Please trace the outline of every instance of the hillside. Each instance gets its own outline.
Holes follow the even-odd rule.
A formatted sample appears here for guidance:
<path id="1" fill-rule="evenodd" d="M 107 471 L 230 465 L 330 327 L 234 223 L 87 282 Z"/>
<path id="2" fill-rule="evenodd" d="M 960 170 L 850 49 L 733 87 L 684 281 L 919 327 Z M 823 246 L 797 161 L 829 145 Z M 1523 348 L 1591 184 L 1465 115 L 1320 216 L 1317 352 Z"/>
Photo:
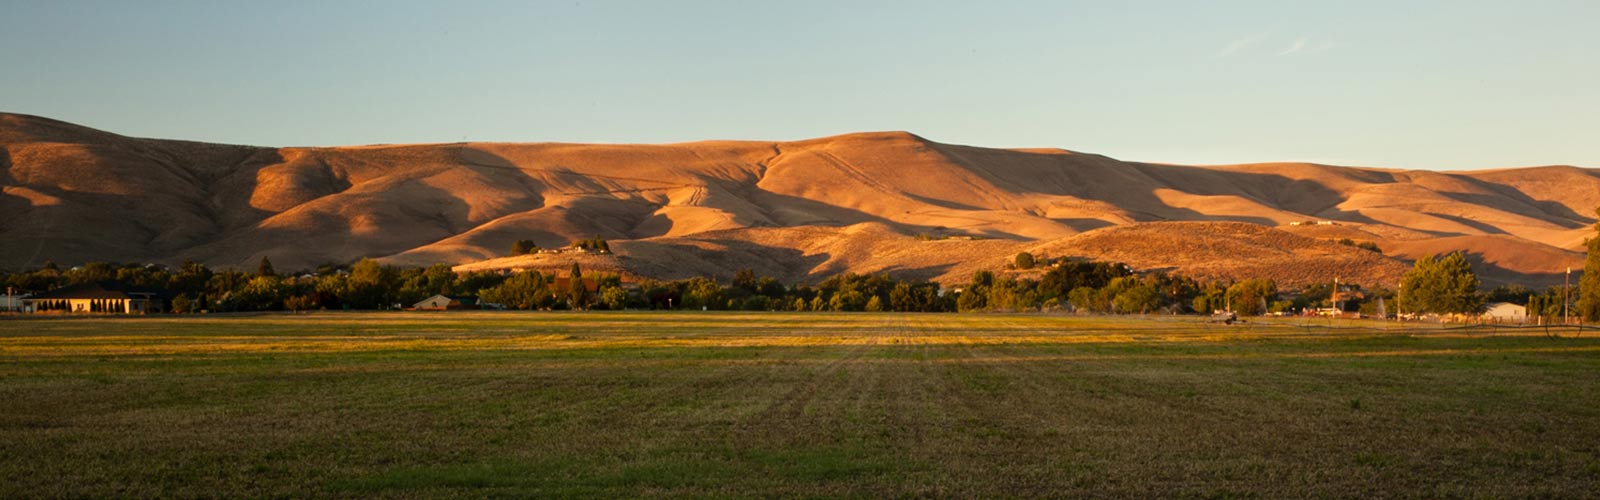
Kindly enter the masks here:
<path id="1" fill-rule="evenodd" d="M 741 266 L 798 282 L 850 270 L 960 281 L 974 269 L 999 267 L 1018 251 L 1121 260 L 1144 269 L 1170 268 L 1212 277 L 1244 277 L 1264 272 L 1290 283 L 1356 275 L 1389 281 L 1404 260 L 1433 252 L 1465 250 L 1491 281 L 1543 284 L 1577 261 L 1600 197 L 1600 171 L 1566 166 L 1459 172 L 1412 171 L 1289 163 L 1198 167 L 1140 163 L 1063 150 L 1009 150 L 942 144 L 905 132 L 863 133 L 792 142 L 715 141 L 660 145 L 596 145 L 549 143 L 462 143 L 313 148 L 264 148 L 127 137 L 40 117 L 0 113 L 0 211 L 0 265 L 9 268 L 100 260 L 172 263 L 188 259 L 219 266 L 248 267 L 264 255 L 286 270 L 374 256 L 399 264 L 449 263 L 483 267 L 570 265 L 566 256 L 496 259 L 518 238 L 550 247 L 597 235 L 610 239 L 619 254 L 609 266 L 644 277 L 727 276 Z M 1343 238 L 1377 243 L 1389 258 L 1330 242 Z M 1337 226 L 1291 226 L 1309 220 L 1337 221 Z M 939 240 L 947 236 L 973 236 L 975 241 Z"/>

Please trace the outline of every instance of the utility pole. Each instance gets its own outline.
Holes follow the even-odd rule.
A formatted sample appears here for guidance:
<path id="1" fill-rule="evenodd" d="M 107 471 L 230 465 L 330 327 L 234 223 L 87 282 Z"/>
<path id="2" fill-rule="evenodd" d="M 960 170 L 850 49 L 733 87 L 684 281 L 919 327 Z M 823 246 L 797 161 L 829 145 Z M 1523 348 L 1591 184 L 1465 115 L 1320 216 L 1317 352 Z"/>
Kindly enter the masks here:
<path id="1" fill-rule="evenodd" d="M 1403 281 L 1397 286 L 1396 301 L 1396 316 L 1397 322 L 1403 322 Z"/>
<path id="2" fill-rule="evenodd" d="M 1330 297 L 1334 310 L 1335 317 L 1342 315 L 1342 308 L 1340 308 L 1338 299 L 1339 295 L 1339 281 L 1336 276 L 1333 281 L 1333 288 Z"/>
<path id="3" fill-rule="evenodd" d="M 1569 316 L 1570 288 L 1570 283 L 1571 267 L 1569 266 L 1566 270 L 1563 294 L 1563 325 L 1570 324 Z"/>

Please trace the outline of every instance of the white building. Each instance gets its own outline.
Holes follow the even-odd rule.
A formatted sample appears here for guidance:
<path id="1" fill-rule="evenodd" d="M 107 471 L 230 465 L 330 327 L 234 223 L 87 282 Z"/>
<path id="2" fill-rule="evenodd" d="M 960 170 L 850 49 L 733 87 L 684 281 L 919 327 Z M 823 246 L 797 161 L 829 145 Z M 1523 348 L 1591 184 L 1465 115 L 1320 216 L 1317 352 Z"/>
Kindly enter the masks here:
<path id="1" fill-rule="evenodd" d="M 1520 323 L 1527 321 L 1527 314 L 1525 306 L 1502 302 L 1487 305 L 1482 317 L 1485 320 L 1500 323 Z"/>
<path id="2" fill-rule="evenodd" d="M 25 307 L 25 300 L 32 297 L 28 294 L 24 294 L 18 295 L 8 294 L 6 295 L 0 295 L 0 312 L 31 312 L 31 309 Z"/>
<path id="3" fill-rule="evenodd" d="M 413 308 L 417 310 L 442 310 L 465 309 L 476 309 L 477 305 L 476 300 L 471 297 L 457 297 L 442 295 L 435 295 L 414 304 Z"/>

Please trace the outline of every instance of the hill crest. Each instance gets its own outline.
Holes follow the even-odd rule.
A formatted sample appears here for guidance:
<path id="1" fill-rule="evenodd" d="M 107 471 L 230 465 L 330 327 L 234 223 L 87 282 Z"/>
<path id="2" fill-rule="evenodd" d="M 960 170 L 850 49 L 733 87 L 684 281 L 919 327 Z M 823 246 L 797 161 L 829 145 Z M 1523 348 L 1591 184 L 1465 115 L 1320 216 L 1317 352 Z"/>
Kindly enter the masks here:
<path id="1" fill-rule="evenodd" d="M 722 275 L 740 267 L 771 267 L 776 275 L 810 278 L 820 272 L 847 271 L 925 274 L 948 279 L 978 262 L 1001 265 L 1014 249 L 1076 249 L 1154 269 L 1179 260 L 1176 249 L 1237 246 L 1238 255 L 1214 254 L 1208 273 L 1221 277 L 1270 268 L 1275 257 L 1304 249 L 1299 239 L 1324 243 L 1351 236 L 1378 244 L 1392 261 L 1416 258 L 1418 252 L 1460 250 L 1479 255 L 1493 280 L 1541 283 L 1573 261 L 1600 205 L 1600 172 L 1562 166 L 1458 172 L 1418 171 L 1296 163 L 1268 163 L 1197 167 L 1121 161 L 1106 156 L 1055 149 L 997 149 L 939 143 L 904 131 L 854 133 L 797 141 L 704 141 L 672 144 L 458 143 L 273 148 L 134 138 L 40 117 L 0 113 L 0 208 L 12 216 L 0 230 L 0 265 L 11 268 L 98 260 L 176 263 L 186 258 L 219 266 L 250 266 L 263 255 L 289 269 L 372 256 L 398 263 L 469 263 L 497 257 L 518 238 L 551 247 L 598 235 L 659 261 L 639 268 L 671 270 L 674 260 L 695 261 L 700 273 Z M 1371 266 L 1373 279 L 1389 279 L 1391 264 L 1339 252 L 1323 252 L 1330 273 L 1345 264 Z M 972 248 L 922 255 L 931 246 L 904 244 L 951 237 L 978 238 Z M 1114 249 L 1096 241 L 1125 241 L 1128 234 L 1185 244 L 1160 252 L 1132 243 Z M 1293 222 L 1336 222 L 1346 236 L 1318 235 Z M 744 247 L 745 258 L 719 258 L 686 248 Z M 1270 237 L 1209 223 L 1245 223 L 1271 229 Z M 1276 243 L 1239 246 L 1255 237 Z M 1316 270 L 1299 279 L 1324 279 Z"/>

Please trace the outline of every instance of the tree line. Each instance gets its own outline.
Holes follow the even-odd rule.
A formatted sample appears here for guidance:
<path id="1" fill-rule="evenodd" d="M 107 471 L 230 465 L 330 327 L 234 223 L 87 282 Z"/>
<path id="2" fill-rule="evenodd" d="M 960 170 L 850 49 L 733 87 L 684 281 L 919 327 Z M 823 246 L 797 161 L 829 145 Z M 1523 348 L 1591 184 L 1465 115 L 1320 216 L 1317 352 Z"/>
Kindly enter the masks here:
<path id="1" fill-rule="evenodd" d="M 264 256 L 253 273 L 186 262 L 176 267 L 93 262 L 64 270 L 51 263 L 28 271 L 0 273 L 0 282 L 15 290 L 42 291 L 71 284 L 109 280 L 170 291 L 174 312 L 400 308 L 436 294 L 479 297 L 481 301 L 516 309 L 639 309 L 954 312 L 985 311 L 1066 311 L 1109 314 L 1200 313 L 1227 310 L 1243 315 L 1288 314 L 1328 308 L 1371 315 L 1418 314 L 1473 314 L 1489 302 L 1507 302 L 1528 306 L 1530 316 L 1559 316 L 1565 307 L 1574 316 L 1600 322 L 1600 237 L 1587 240 L 1588 257 L 1584 273 L 1576 287 L 1533 290 L 1515 284 L 1484 291 L 1466 256 L 1460 252 L 1418 259 L 1395 290 L 1376 285 L 1318 283 L 1283 291 L 1272 280 L 1200 281 L 1185 276 L 1161 272 L 1138 273 L 1121 263 L 1038 258 L 1024 251 L 1005 267 L 1014 270 L 1045 269 L 1036 273 L 978 271 L 968 282 L 946 287 L 936 282 L 847 272 L 815 283 L 788 284 L 741 269 L 727 284 L 705 277 L 676 280 L 644 280 L 630 290 L 616 273 L 584 273 L 575 263 L 565 277 L 536 270 L 454 272 L 450 266 L 396 267 L 365 258 L 348 266 L 329 265 L 281 276 Z M 608 252 L 608 245 L 599 238 L 580 242 L 587 248 Z"/>

